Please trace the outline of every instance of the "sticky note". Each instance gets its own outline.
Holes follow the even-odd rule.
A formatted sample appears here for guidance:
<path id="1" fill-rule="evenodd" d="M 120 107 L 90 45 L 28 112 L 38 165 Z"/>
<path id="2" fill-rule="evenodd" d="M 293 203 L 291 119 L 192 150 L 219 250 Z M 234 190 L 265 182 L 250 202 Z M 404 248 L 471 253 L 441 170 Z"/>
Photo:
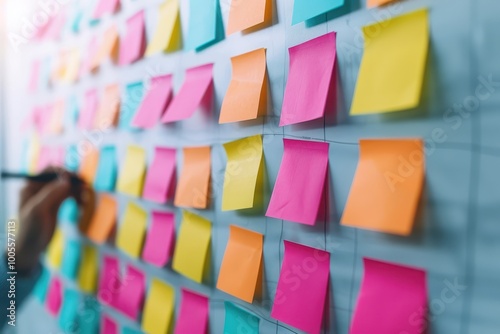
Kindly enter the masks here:
<path id="1" fill-rule="evenodd" d="M 232 66 L 232 78 L 230 84 L 223 101 L 219 119 L 219 123 L 228 123 L 253 119 L 266 114 L 267 104 L 267 87 L 266 64 L 266 49 L 262 48 L 231 58 Z"/>
<path id="2" fill-rule="evenodd" d="M 91 89 L 86 92 L 83 107 L 80 113 L 78 123 L 79 128 L 85 130 L 89 130 L 93 129 L 95 116 L 97 110 L 98 104 L 98 98 L 96 89 Z"/>
<path id="3" fill-rule="evenodd" d="M 139 206 L 132 202 L 129 202 L 126 208 L 116 241 L 116 246 L 131 257 L 136 258 L 140 256 L 142 249 L 144 238 L 147 222 L 147 212 Z"/>
<path id="4" fill-rule="evenodd" d="M 94 189 L 98 191 L 105 191 L 110 192 L 114 190 L 116 181 L 117 173 L 116 148 L 113 146 L 105 146 L 100 149 L 99 160 L 96 175 L 94 181 Z"/>
<path id="5" fill-rule="evenodd" d="M 99 0 L 95 8 L 93 16 L 95 18 L 99 18 L 105 15 L 106 14 L 114 13 L 118 11 L 120 7 L 120 0 Z"/>
<path id="6" fill-rule="evenodd" d="M 328 167 L 328 151 L 329 147 L 328 143 L 320 142 L 298 140 L 284 139 L 284 153 L 277 178 L 266 214 L 266 216 L 309 225 L 314 225 L 317 219 L 322 199 L 323 199 Z"/>
<path id="7" fill-rule="evenodd" d="M 334 70 L 336 58 L 336 33 L 332 32 L 316 38 L 299 45 L 289 48 L 290 63 L 289 66 L 289 74 L 286 85 L 280 121 L 280 126 L 290 125 L 313 120 L 323 117 L 326 111 L 331 109 L 335 106 L 331 99 L 335 94 L 335 75 Z"/>
<path id="8" fill-rule="evenodd" d="M 388 233 L 406 236 L 411 233 L 423 186 L 425 175 L 425 162 L 424 145 L 422 139 L 362 139 L 360 143 L 360 157 L 355 175 L 341 220 L 342 225 L 373 230 Z"/>
<path id="9" fill-rule="evenodd" d="M 209 303 L 208 297 L 182 287 L 181 292 L 181 301 L 180 312 L 175 327 L 174 334 L 184 334 L 188 333 L 193 334 L 206 334 L 208 329 Z"/>
<path id="10" fill-rule="evenodd" d="M 40 301 L 38 302 L 44 303 L 46 299 L 47 294 L 50 281 L 50 271 L 44 267 L 42 267 L 42 272 L 37 281 L 33 289 L 33 290 L 32 294 Z"/>
<path id="11" fill-rule="evenodd" d="M 176 245 L 172 266 L 174 270 L 198 283 L 202 283 L 205 271 L 208 266 L 209 260 L 208 256 L 210 247 L 211 233 L 211 223 L 206 219 L 193 213 L 187 211 L 183 211 L 183 217 Z"/>
<path id="12" fill-rule="evenodd" d="M 232 0 L 231 2 L 228 23 L 226 30 L 227 34 L 229 35 L 233 33 L 251 28 L 257 29 L 258 28 L 270 24 L 272 20 L 272 2 L 269 0 Z"/>
<path id="13" fill-rule="evenodd" d="M 53 166 L 62 166 L 63 164 L 65 152 L 64 147 L 56 147 L 42 146 L 40 152 L 38 163 L 37 170 L 41 172 L 48 167 Z"/>
<path id="14" fill-rule="evenodd" d="M 153 128 L 159 121 L 170 101 L 172 96 L 172 75 L 163 75 L 152 78 L 146 94 L 140 105 L 140 106 L 132 121 L 132 125 L 138 128 Z"/>
<path id="15" fill-rule="evenodd" d="M 101 306 L 93 297 L 87 296 L 83 301 L 82 309 L 79 313 L 78 317 L 80 334 L 96 334 L 99 330 L 100 312 Z"/>
<path id="16" fill-rule="evenodd" d="M 122 330 L 122 334 L 143 334 L 143 332 L 138 330 L 133 329 L 128 327 L 123 327 Z"/>
<path id="17" fill-rule="evenodd" d="M 52 106 L 51 118 L 49 122 L 49 130 L 48 132 L 52 134 L 61 134 L 64 130 L 63 119 L 64 121 L 65 104 L 64 100 L 57 100 Z"/>
<path id="18" fill-rule="evenodd" d="M 127 148 L 125 159 L 120 171 L 117 187 L 117 191 L 132 196 L 139 197 L 142 192 L 146 167 L 146 153 L 141 147 L 130 145 Z"/>
<path id="19" fill-rule="evenodd" d="M 61 274 L 70 279 L 75 279 L 78 272 L 79 265 L 80 259 L 81 247 L 79 242 L 75 240 L 68 240 L 65 245 L 61 269 Z"/>
<path id="20" fill-rule="evenodd" d="M 284 257 L 272 310 L 271 317 L 311 334 L 320 333 L 328 287 L 330 263 L 330 255 L 328 252 L 285 240 L 284 243 L 285 248 Z"/>
<path id="21" fill-rule="evenodd" d="M 79 72 L 81 64 L 81 55 L 79 49 L 72 49 L 68 51 L 67 58 L 66 70 L 64 74 L 64 78 L 63 78 L 66 82 L 73 83 L 77 81 L 79 76 Z"/>
<path id="22" fill-rule="evenodd" d="M 85 153 L 81 158 L 81 163 L 80 168 L 78 173 L 83 180 L 89 184 L 93 184 L 98 165 L 99 157 L 99 151 L 94 147 L 92 143 L 88 142 L 86 143 L 87 149 Z"/>
<path id="23" fill-rule="evenodd" d="M 209 204 L 209 194 L 211 163 L 211 151 L 210 146 L 204 146 L 202 147 L 187 147 L 183 149 L 183 161 L 182 170 L 176 191 L 174 203 L 176 206 L 183 207 L 189 207 L 201 209 L 206 209 Z"/>
<path id="24" fill-rule="evenodd" d="M 50 283 L 47 295 L 46 305 L 47 309 L 51 315 L 56 316 L 60 309 L 62 302 L 62 284 L 61 280 L 57 277 L 53 277 Z"/>
<path id="25" fill-rule="evenodd" d="M 367 7 L 370 8 L 378 6 L 382 6 L 390 3 L 396 1 L 394 0 L 367 0 Z"/>
<path id="26" fill-rule="evenodd" d="M 212 98 L 213 91 L 212 72 L 213 64 L 208 64 L 192 68 L 191 68 L 186 71 L 186 76 L 182 87 L 168 107 L 164 115 L 161 120 L 164 123 L 173 122 L 190 118 L 197 109 L 202 106 L 202 102 L 207 100 L 207 96 Z"/>
<path id="27" fill-rule="evenodd" d="M 36 171 L 36 166 L 37 168 L 40 152 L 40 140 L 39 138 L 36 134 L 31 137 L 28 150 L 27 155 L 28 164 L 27 169 L 29 173 L 35 173 Z"/>
<path id="28" fill-rule="evenodd" d="M 100 302 L 105 305 L 113 307 L 117 307 L 119 299 L 119 294 L 121 287 L 121 277 L 120 272 L 119 263 L 118 259 L 109 255 L 103 256 L 103 262 L 102 267 L 100 271 L 98 291 L 97 297 Z"/>
<path id="29" fill-rule="evenodd" d="M 97 40 L 95 40 L 95 44 L 89 47 L 90 50 L 95 49 L 89 56 L 90 60 L 89 59 L 88 69 L 94 73 L 106 59 L 109 59 L 115 63 L 118 59 L 120 43 L 118 29 L 116 25 L 111 25 L 105 32 L 99 45 Z"/>
<path id="30" fill-rule="evenodd" d="M 120 87 L 117 83 L 106 86 L 106 87 L 97 112 L 94 125 L 94 129 L 104 132 L 106 130 L 117 125 L 120 107 Z"/>
<path id="31" fill-rule="evenodd" d="M 249 303 L 253 302 L 254 296 L 262 277 L 262 263 L 263 235 L 259 233 L 239 227 L 234 225 L 230 225 L 230 234 L 219 273 L 217 284 L 217 288 L 233 296 L 241 299 Z"/>
<path id="32" fill-rule="evenodd" d="M 144 299 L 145 289 L 145 275 L 138 269 L 128 264 L 123 281 L 124 282 L 121 286 L 118 299 L 118 307 L 121 312 L 134 321 L 142 310 L 142 304 Z"/>
<path id="33" fill-rule="evenodd" d="M 142 100 L 145 93 L 145 89 L 144 85 L 142 81 L 136 82 L 126 85 L 125 93 L 121 107 L 119 123 L 120 128 L 128 130 L 132 130 L 136 129 L 133 126 L 132 121 L 140 105 Z"/>
<path id="34" fill-rule="evenodd" d="M 118 325 L 114 319 L 107 315 L 103 315 L 101 321 L 101 329 L 100 333 L 103 334 L 119 334 L 119 332 Z"/>
<path id="35" fill-rule="evenodd" d="M 126 23 L 127 28 L 127 32 L 125 36 L 120 44 L 119 63 L 121 65 L 127 65 L 132 63 L 138 60 L 143 56 L 145 49 L 146 44 L 145 37 L 144 16 L 144 12 L 145 11 L 141 10 L 128 19 Z"/>
<path id="36" fill-rule="evenodd" d="M 98 268 L 98 256 L 97 249 L 89 245 L 84 245 L 81 257 L 81 262 L 78 277 L 78 284 L 80 288 L 83 292 L 90 293 L 94 293 L 96 289 L 97 278 Z"/>
<path id="37" fill-rule="evenodd" d="M 258 205 L 262 201 L 263 195 L 263 156 L 262 135 L 257 135 L 245 138 L 224 144 L 224 148 L 228 157 L 224 178 L 224 183 L 222 203 L 222 211 L 248 209 Z"/>
<path id="38" fill-rule="evenodd" d="M 142 196 L 144 198 L 159 203 L 164 203 L 173 196 L 175 184 L 176 166 L 176 150 L 172 148 L 162 147 L 156 147 L 153 161 L 148 170 L 145 182 L 144 189 Z"/>
<path id="39" fill-rule="evenodd" d="M 165 0 L 158 10 L 158 19 L 155 31 L 151 40 L 146 49 L 146 55 L 148 56 L 165 51 L 173 51 L 178 49 L 181 44 L 181 33 L 179 9 L 179 0 Z"/>
<path id="40" fill-rule="evenodd" d="M 192 50 L 200 51 L 207 47 L 212 45 L 224 39 L 224 35 L 221 11 L 220 7 L 219 0 L 190 0 L 189 5 L 189 21 L 187 41 L 187 49 Z"/>
<path id="41" fill-rule="evenodd" d="M 292 25 L 305 21 L 326 13 L 335 9 L 339 8 L 344 5 L 344 0 L 294 0 L 294 3 L 292 19 Z"/>
<path id="42" fill-rule="evenodd" d="M 47 259 L 47 263 L 54 268 L 58 268 L 61 266 L 64 248 L 64 234 L 60 228 L 56 228 L 56 229 L 48 246 L 46 255 Z"/>
<path id="43" fill-rule="evenodd" d="M 80 301 L 80 296 L 78 291 L 70 289 L 66 289 L 64 293 L 63 301 L 61 309 L 59 316 L 59 326 L 65 333 L 69 333 L 77 331 L 78 325 L 77 321 L 77 317 L 79 309 Z"/>
<path id="44" fill-rule="evenodd" d="M 75 224 L 78 222 L 79 214 L 79 210 L 78 205 L 75 200 L 74 198 L 69 198 L 65 200 L 64 200 L 61 205 L 58 212 L 58 221 L 67 223 L 71 223 Z"/>
<path id="45" fill-rule="evenodd" d="M 427 9 L 421 9 L 381 22 L 377 22 L 371 25 L 363 27 L 363 33 L 365 40 L 365 49 L 361 63 L 350 113 L 352 115 L 358 115 L 374 113 L 393 112 L 418 107 L 420 100 L 429 44 L 429 36 L 428 13 Z"/>
<path id="46" fill-rule="evenodd" d="M 80 161 L 80 154 L 76 145 L 69 145 L 66 151 L 65 164 L 64 164 L 66 169 L 70 171 L 75 172 L 78 170 Z"/>
<path id="47" fill-rule="evenodd" d="M 406 333 L 410 334 L 425 333 L 427 326 L 427 295 L 426 274 L 424 270 L 376 260 L 364 257 L 364 274 L 351 326 L 350 333 L 355 334 L 372 333 L 376 334 L 389 333 Z"/>
<path id="48" fill-rule="evenodd" d="M 71 96 L 73 97 L 68 98 L 65 105 L 66 105 L 65 118 L 65 124 L 67 128 L 74 128 L 78 121 L 79 108 L 77 99 L 75 96 Z"/>
<path id="49" fill-rule="evenodd" d="M 91 72 L 95 71 L 99 65 L 96 65 L 96 58 L 99 51 L 99 41 L 96 35 L 94 35 L 89 42 L 87 47 L 86 56 L 83 61 L 82 66 L 80 70 L 80 76 L 82 76 Z"/>
<path id="50" fill-rule="evenodd" d="M 152 278 L 147 299 L 144 308 L 142 322 L 142 327 L 143 331 L 152 334 L 162 334 L 167 333 L 173 320 L 173 316 L 175 305 L 175 291 L 173 287 L 163 282 L 156 278 Z"/>
<path id="51" fill-rule="evenodd" d="M 89 227 L 87 233 L 88 238 L 97 243 L 104 243 L 108 238 L 115 227 L 117 211 L 117 205 L 116 201 L 111 195 L 101 194 L 96 210 L 90 222 Z"/>
<path id="52" fill-rule="evenodd" d="M 160 267 L 165 266 L 172 257 L 175 240 L 175 217 L 173 213 L 160 211 L 152 211 L 152 221 L 146 237 L 144 248 L 142 254 L 142 258 L 147 262 Z"/>
<path id="53" fill-rule="evenodd" d="M 32 62 L 31 68 L 31 72 L 28 87 L 28 91 L 32 93 L 36 91 L 38 88 L 40 73 L 41 62 L 40 60 L 36 60 Z"/>
<path id="54" fill-rule="evenodd" d="M 225 307 L 225 311 L 224 330 L 223 334 L 230 334 L 243 332 L 246 334 L 259 334 L 259 325 L 260 319 L 252 313 L 246 311 L 230 302 L 226 301 L 224 303 Z"/>

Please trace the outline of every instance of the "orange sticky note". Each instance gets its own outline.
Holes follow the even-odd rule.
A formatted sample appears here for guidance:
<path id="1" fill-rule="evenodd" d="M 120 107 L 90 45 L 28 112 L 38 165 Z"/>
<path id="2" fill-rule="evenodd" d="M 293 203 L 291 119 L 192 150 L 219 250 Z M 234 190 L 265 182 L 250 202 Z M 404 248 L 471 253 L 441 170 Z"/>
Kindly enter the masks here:
<path id="1" fill-rule="evenodd" d="M 267 101 L 266 51 L 266 48 L 262 48 L 231 58 L 233 72 L 231 82 L 224 98 L 219 119 L 219 124 L 254 119 L 266 113 Z"/>
<path id="2" fill-rule="evenodd" d="M 262 263 L 263 235 L 231 224 L 229 240 L 226 248 L 217 283 L 217 288 L 227 293 L 243 300 L 249 303 L 253 302 L 254 297 L 256 290 L 261 282 L 262 274 L 261 267 Z"/>
<path id="3" fill-rule="evenodd" d="M 211 154 L 210 146 L 206 146 L 202 147 L 198 147 L 184 148 L 183 153 L 183 164 L 182 171 L 175 195 L 174 205 L 182 207 L 189 207 L 201 209 L 207 209 L 209 202 L 209 198 L 208 194 L 210 182 Z"/>
<path id="4" fill-rule="evenodd" d="M 385 5 L 395 1 L 397 0 L 367 0 L 367 7 L 370 8 L 374 7 L 379 6 Z"/>
<path id="5" fill-rule="evenodd" d="M 411 233 L 423 185 L 425 172 L 425 164 L 424 145 L 422 139 L 374 139 L 372 140 L 360 140 L 360 157 L 355 175 L 341 221 L 343 225 L 406 236 Z"/>
<path id="6" fill-rule="evenodd" d="M 100 100 L 100 104 L 96 115 L 94 127 L 98 130 L 105 130 L 117 125 L 120 106 L 120 88 L 118 84 L 110 84 L 105 89 L 103 98 Z"/>
<path id="7" fill-rule="evenodd" d="M 231 0 L 230 9 L 227 31 L 228 35 L 233 33 L 251 28 L 258 28 L 261 26 L 265 26 L 272 22 L 272 5 L 271 0 Z"/>
<path id="8" fill-rule="evenodd" d="M 103 38 L 100 45 L 91 62 L 90 66 L 90 70 L 94 72 L 98 69 L 101 64 L 106 58 L 110 58 L 114 63 L 118 60 L 119 42 L 119 34 L 116 25 L 113 25 L 105 31 Z"/>
<path id="9" fill-rule="evenodd" d="M 91 147 L 87 154 L 83 156 L 80 167 L 79 172 L 80 177 L 88 184 L 93 184 L 97 169 L 99 158 L 99 150 L 93 147 L 91 143 L 87 145 Z"/>
<path id="10" fill-rule="evenodd" d="M 91 220 L 87 233 L 88 238 L 92 240 L 97 243 L 104 243 L 108 238 L 112 231 L 114 227 L 116 222 L 117 208 L 117 204 L 115 199 L 109 195 L 103 194 L 100 196 L 100 200 L 95 212 Z"/>

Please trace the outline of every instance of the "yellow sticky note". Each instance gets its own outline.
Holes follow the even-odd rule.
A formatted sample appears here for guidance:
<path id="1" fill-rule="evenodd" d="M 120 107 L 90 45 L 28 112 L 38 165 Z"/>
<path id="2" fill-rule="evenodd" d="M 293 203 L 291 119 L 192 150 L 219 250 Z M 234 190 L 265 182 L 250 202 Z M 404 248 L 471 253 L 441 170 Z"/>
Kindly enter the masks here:
<path id="1" fill-rule="evenodd" d="M 253 302 L 254 296 L 259 284 L 262 272 L 261 270 L 263 241 L 263 235 L 259 233 L 231 225 L 229 239 L 220 270 L 217 283 L 217 288 L 227 293 L 243 300 L 249 303 Z"/>
<path id="2" fill-rule="evenodd" d="M 183 211 L 183 218 L 178 237 L 172 265 L 173 269 L 183 275 L 199 283 L 202 283 L 205 271 L 208 266 L 208 258 L 211 236 L 211 223 L 204 218 L 188 211 Z"/>
<path id="3" fill-rule="evenodd" d="M 29 145 L 27 156 L 27 162 L 28 164 L 27 169 L 30 174 L 33 174 L 37 172 L 37 169 L 39 158 L 41 148 L 40 141 L 37 135 L 35 134 L 34 134 L 31 139 Z"/>
<path id="4" fill-rule="evenodd" d="M 350 114 L 357 115 L 375 113 L 393 112 L 417 107 L 420 100 L 428 50 L 429 38 L 428 15 L 427 9 L 422 9 L 382 22 L 378 22 L 363 28 L 365 43 L 365 50 L 361 64 Z"/>
<path id="5" fill-rule="evenodd" d="M 263 156 L 262 135 L 256 135 L 224 144 L 224 148 L 226 152 L 228 159 L 225 172 L 222 205 L 222 211 L 254 208 L 262 200 L 263 180 Z"/>
<path id="6" fill-rule="evenodd" d="M 117 187 L 117 190 L 122 193 L 138 197 L 141 195 L 143 187 L 146 168 L 146 153 L 141 147 L 135 146 L 128 146 L 124 164 L 119 176 Z"/>
<path id="7" fill-rule="evenodd" d="M 98 268 L 98 256 L 97 249 L 89 245 L 85 245 L 82 252 L 82 256 L 79 270 L 78 281 L 79 286 L 82 291 L 88 293 L 92 293 L 96 291 L 96 287 Z"/>
<path id="8" fill-rule="evenodd" d="M 179 0 L 166 0 L 160 7 L 158 13 L 158 21 L 155 32 L 152 39 L 148 45 L 145 54 L 147 56 L 165 51 L 174 51 L 180 47 L 181 35 L 179 11 Z"/>
<path id="9" fill-rule="evenodd" d="M 78 49 L 72 49 L 68 51 L 66 69 L 64 74 L 64 78 L 66 81 L 71 83 L 77 81 L 79 73 L 81 60 L 80 53 Z"/>
<path id="10" fill-rule="evenodd" d="M 119 230 L 116 243 L 117 247 L 130 256 L 137 259 L 140 256 L 142 249 L 147 222 L 147 212 L 139 206 L 132 202 L 130 202 L 127 206 L 124 214 L 122 223 Z"/>
<path id="11" fill-rule="evenodd" d="M 46 255 L 48 264 L 54 268 L 58 268 L 61 266 L 63 254 L 64 246 L 64 236 L 62 231 L 58 227 L 54 233 L 48 247 L 47 253 Z"/>
<path id="12" fill-rule="evenodd" d="M 149 334 L 166 334 L 171 327 L 175 304 L 175 292 L 174 288 L 158 279 L 152 278 L 143 313 L 142 326 L 143 331 Z"/>

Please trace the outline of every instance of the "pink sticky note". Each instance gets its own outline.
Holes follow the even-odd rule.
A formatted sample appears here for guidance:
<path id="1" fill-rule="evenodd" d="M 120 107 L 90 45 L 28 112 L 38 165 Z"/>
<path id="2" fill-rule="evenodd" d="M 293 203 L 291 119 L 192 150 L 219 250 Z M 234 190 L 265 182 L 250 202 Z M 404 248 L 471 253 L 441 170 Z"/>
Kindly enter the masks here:
<path id="1" fill-rule="evenodd" d="M 65 148 L 61 146 L 53 147 L 45 146 L 41 146 L 37 167 L 37 171 L 41 171 L 50 166 L 63 166 L 65 157 Z"/>
<path id="2" fill-rule="evenodd" d="M 209 301 L 207 297 L 184 288 L 180 289 L 182 294 L 181 301 L 181 307 L 179 316 L 176 323 L 174 334 L 204 334 L 207 332 L 208 324 Z"/>
<path id="3" fill-rule="evenodd" d="M 36 91 L 38 87 L 40 70 L 41 64 L 40 60 L 35 60 L 32 64 L 31 73 L 28 87 L 28 91 L 32 93 Z"/>
<path id="4" fill-rule="evenodd" d="M 377 334 L 396 333 L 415 334 L 425 333 L 426 328 L 427 304 L 426 272 L 423 270 L 375 260 L 364 257 L 364 275 L 351 327 L 350 334 L 363 334 L 368 333 Z"/>
<path id="5" fill-rule="evenodd" d="M 117 307 L 121 312 L 133 320 L 137 319 L 137 317 L 141 309 L 143 302 L 145 290 L 145 277 L 143 273 L 130 265 L 128 265 L 127 270 L 120 289 Z"/>
<path id="6" fill-rule="evenodd" d="M 163 75 L 152 78 L 151 83 L 147 90 L 147 93 L 140 106 L 132 122 L 132 125 L 139 128 L 150 128 L 157 124 L 171 99 L 172 93 L 172 75 Z"/>
<path id="7" fill-rule="evenodd" d="M 95 117 L 98 106 L 98 97 L 96 89 L 91 89 L 86 92 L 83 107 L 80 113 L 78 121 L 78 126 L 82 129 L 89 130 L 93 129 Z"/>
<path id="8" fill-rule="evenodd" d="M 51 282 L 48 289 L 46 305 L 49 313 L 56 317 L 60 309 L 62 302 L 62 282 L 58 277 L 54 277 Z"/>
<path id="9" fill-rule="evenodd" d="M 119 261 L 117 258 L 110 256 L 104 256 L 103 261 L 103 266 L 100 272 L 98 291 L 97 297 L 100 302 L 106 305 L 117 308 L 118 303 L 119 294 L 121 287 L 120 273 L 119 266 Z"/>
<path id="10" fill-rule="evenodd" d="M 92 63 L 98 51 L 99 46 L 98 41 L 99 43 L 97 36 L 93 36 L 88 45 L 86 56 L 86 57 L 82 63 L 82 65 L 80 69 L 79 77 L 81 77 L 85 74 L 91 73 L 91 69 Z"/>
<path id="11" fill-rule="evenodd" d="M 118 11 L 120 7 L 120 0 L 99 0 L 99 1 L 95 9 L 93 16 L 95 18 L 99 18 L 106 14 L 110 13 L 114 13 Z"/>
<path id="12" fill-rule="evenodd" d="M 138 60 L 143 56 L 145 49 L 146 45 L 145 38 L 144 15 L 144 11 L 142 10 L 135 14 L 127 20 L 127 29 L 126 36 L 120 42 L 119 65 L 125 65 L 130 64 Z"/>
<path id="13" fill-rule="evenodd" d="M 114 319 L 113 319 L 107 315 L 103 315 L 101 319 L 101 329 L 100 333 L 103 334 L 118 334 L 118 326 Z"/>
<path id="14" fill-rule="evenodd" d="M 272 310 L 271 316 L 276 319 L 311 334 L 320 333 L 323 315 L 328 288 L 330 261 L 330 254 L 325 251 L 284 240 L 284 244 L 285 248 L 284 257 Z"/>
<path id="15" fill-rule="evenodd" d="M 160 267 L 165 266 L 171 258 L 173 252 L 175 240 L 175 218 L 174 213 L 158 211 L 152 211 L 152 222 L 147 235 L 142 255 L 142 258 L 147 262 Z"/>
<path id="16" fill-rule="evenodd" d="M 208 94 L 212 95 L 212 73 L 213 63 L 204 65 L 189 69 L 186 72 L 186 76 L 183 85 L 178 93 L 170 104 L 161 120 L 164 123 L 173 122 L 185 119 L 190 118 L 193 114 L 207 99 Z"/>
<path id="17" fill-rule="evenodd" d="M 280 122 L 280 126 L 305 122 L 323 117 L 325 113 L 325 109 L 330 108 L 328 98 L 333 96 L 334 68 L 336 56 L 336 33 L 332 32 L 293 47 L 289 48 L 290 62 L 289 75 L 286 86 Z"/>
<path id="18" fill-rule="evenodd" d="M 37 37 L 40 40 L 45 40 L 58 39 L 63 31 L 66 21 L 66 15 L 65 11 L 58 11 L 55 16 L 50 16 L 47 25 L 43 26 L 38 32 Z"/>
<path id="19" fill-rule="evenodd" d="M 156 147 L 153 162 L 149 168 L 146 178 L 142 197 L 149 200 L 159 203 L 165 203 L 169 199 L 173 197 L 175 186 L 176 149 L 161 147 Z"/>
<path id="20" fill-rule="evenodd" d="M 314 225 L 317 219 L 320 206 L 323 195 L 328 166 L 328 151 L 329 147 L 328 143 L 320 142 L 284 139 L 284 153 L 279 172 L 273 191 L 267 211 L 266 216 L 309 225 Z"/>

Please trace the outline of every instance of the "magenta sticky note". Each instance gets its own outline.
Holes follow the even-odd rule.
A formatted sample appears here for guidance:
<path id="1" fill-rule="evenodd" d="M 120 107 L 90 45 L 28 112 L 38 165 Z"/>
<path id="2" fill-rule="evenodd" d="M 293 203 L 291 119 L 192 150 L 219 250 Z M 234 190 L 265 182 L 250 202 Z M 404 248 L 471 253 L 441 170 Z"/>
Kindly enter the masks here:
<path id="1" fill-rule="evenodd" d="M 276 182 L 271 197 L 266 216 L 309 225 L 314 225 L 317 219 L 319 210 L 325 187 L 328 165 L 328 151 L 329 147 L 328 143 L 311 141 L 284 139 L 284 153 Z"/>
<path id="2" fill-rule="evenodd" d="M 209 302 L 208 297 L 189 290 L 182 287 L 181 292 L 181 300 L 180 313 L 176 323 L 174 334 L 206 334 L 208 326 L 209 306 Z"/>
<path id="3" fill-rule="evenodd" d="M 273 318 L 311 334 L 320 333 L 326 298 L 328 291 L 328 286 L 330 262 L 330 256 L 329 252 L 284 240 L 285 249 L 283 263 L 281 269 L 271 315 Z"/>
<path id="4" fill-rule="evenodd" d="M 163 75 L 152 78 L 150 85 L 146 89 L 146 95 L 141 104 L 132 122 L 132 125 L 138 128 L 151 128 L 157 124 L 169 103 L 172 95 L 172 75 Z"/>
<path id="5" fill-rule="evenodd" d="M 114 13 L 117 12 L 120 7 L 120 0 L 99 0 L 95 8 L 93 16 L 95 18 L 99 18 L 106 14 L 110 13 Z"/>
<path id="6" fill-rule="evenodd" d="M 327 106 L 329 97 L 332 98 L 333 94 L 335 78 L 334 73 L 334 68 L 336 56 L 336 33 L 332 32 L 311 40 L 299 45 L 289 48 L 290 63 L 289 68 L 289 75 L 286 85 L 280 121 L 280 126 L 305 122 L 323 117 L 327 108 L 332 106 Z"/>
<path id="7" fill-rule="evenodd" d="M 142 198 L 150 200 L 159 203 L 165 203 L 168 199 L 172 198 L 175 190 L 176 150 L 172 148 L 160 147 L 156 147 L 153 161 L 149 168 L 147 173 Z"/>
<path id="8" fill-rule="evenodd" d="M 85 130 L 89 130 L 93 129 L 96 113 L 98 106 L 98 94 L 96 89 L 91 89 L 86 92 L 84 101 L 82 109 L 79 116 L 78 123 L 78 127 Z"/>
<path id="9" fill-rule="evenodd" d="M 128 264 L 126 273 L 123 279 L 123 283 L 120 289 L 117 307 L 124 314 L 133 320 L 136 320 L 142 308 L 145 290 L 145 275 L 138 269 Z"/>
<path id="10" fill-rule="evenodd" d="M 42 146 L 40 149 L 39 159 L 37 165 L 37 171 L 41 171 L 50 166 L 63 166 L 65 157 L 65 148 L 61 146 L 52 147 L 48 146 Z"/>
<path id="11" fill-rule="evenodd" d="M 40 77 L 40 70 L 41 64 L 40 60 L 34 60 L 32 64 L 30 77 L 28 87 L 28 91 L 32 93 L 36 91 L 38 88 L 38 84 L 40 80 L 39 75 Z"/>
<path id="12" fill-rule="evenodd" d="M 172 256 L 175 242 L 175 213 L 159 211 L 152 211 L 152 221 L 146 237 L 145 244 L 142 255 L 142 258 L 147 262 L 159 267 L 163 267 L 168 263 Z"/>
<path id="13" fill-rule="evenodd" d="M 161 120 L 164 123 L 173 122 L 190 118 L 193 114 L 202 104 L 211 98 L 213 93 L 212 74 L 213 64 L 208 64 L 192 68 L 187 70 L 184 82 L 180 90 L 170 104 Z"/>
<path id="14" fill-rule="evenodd" d="M 364 258 L 364 274 L 351 327 L 350 334 L 380 334 L 395 333 L 416 334 L 425 333 L 427 325 L 427 295 L 426 274 L 424 270 L 381 261 L 368 258 Z"/>
<path id="15" fill-rule="evenodd" d="M 144 12 L 145 11 L 141 10 L 128 19 L 126 25 L 126 34 L 124 38 L 120 40 L 119 65 L 125 65 L 130 64 L 140 59 L 143 55 L 146 47 L 145 36 L 144 16 Z"/>
<path id="16" fill-rule="evenodd" d="M 101 320 L 101 328 L 100 333 L 103 334 L 118 334 L 118 325 L 115 320 L 110 317 L 110 316 L 103 314 Z"/>
<path id="17" fill-rule="evenodd" d="M 50 283 L 47 294 L 46 306 L 49 313 L 56 317 L 60 309 L 62 302 L 62 281 L 57 277 L 53 277 Z"/>
<path id="18" fill-rule="evenodd" d="M 119 260 L 115 257 L 107 255 L 103 257 L 103 261 L 99 279 L 97 299 L 103 304 L 116 308 L 118 304 L 119 298 L 119 294 L 121 287 L 121 278 L 119 264 Z"/>

